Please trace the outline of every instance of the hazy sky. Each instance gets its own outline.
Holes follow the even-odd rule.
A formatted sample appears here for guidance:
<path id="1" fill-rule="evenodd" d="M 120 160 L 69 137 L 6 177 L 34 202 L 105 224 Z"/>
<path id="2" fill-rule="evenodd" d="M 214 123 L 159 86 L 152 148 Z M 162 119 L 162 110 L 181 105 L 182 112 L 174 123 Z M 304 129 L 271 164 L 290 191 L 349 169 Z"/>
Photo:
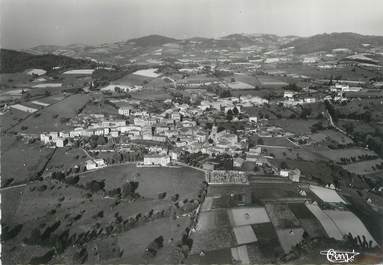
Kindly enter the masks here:
<path id="1" fill-rule="evenodd" d="M 232 33 L 270 33 L 282 35 L 297 35 L 306 36 L 326 32 L 354 32 L 375 35 L 383 35 L 383 0 L 0 0 L 0 47 L 15 49 L 27 48 L 42 44 L 67 44 L 76 43 L 97 44 L 108 42 L 118 41 L 150 34 L 159 34 L 179 38 L 199 36 L 208 37 L 217 37 Z"/>

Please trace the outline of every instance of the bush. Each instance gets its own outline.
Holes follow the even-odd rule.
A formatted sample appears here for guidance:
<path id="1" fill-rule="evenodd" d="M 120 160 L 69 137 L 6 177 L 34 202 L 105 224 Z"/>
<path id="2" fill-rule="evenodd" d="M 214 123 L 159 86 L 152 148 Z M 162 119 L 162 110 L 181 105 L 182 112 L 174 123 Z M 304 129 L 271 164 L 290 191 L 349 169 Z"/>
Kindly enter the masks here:
<path id="1" fill-rule="evenodd" d="M 37 189 L 39 192 L 43 192 L 43 191 L 47 190 L 47 185 L 44 184 L 44 185 L 38 187 Z"/>
<path id="2" fill-rule="evenodd" d="M 10 185 L 14 180 L 14 178 L 9 178 L 5 179 L 3 186 L 4 187 L 6 187 Z"/>
<path id="3" fill-rule="evenodd" d="M 166 197 L 167 193 L 165 192 L 161 193 L 159 193 L 158 198 L 159 199 L 164 199 Z"/>
<path id="4" fill-rule="evenodd" d="M 86 188 L 90 190 L 91 192 L 95 193 L 101 190 L 104 190 L 105 186 L 105 180 L 98 181 L 94 180 L 93 180 L 90 182 L 86 183 Z"/>
<path id="5" fill-rule="evenodd" d="M 82 248 L 80 251 L 75 253 L 73 257 L 73 263 L 76 264 L 81 264 L 85 263 L 88 257 L 88 253 L 86 248 Z"/>
<path id="6" fill-rule="evenodd" d="M 23 225 L 21 224 L 19 224 L 17 225 L 11 229 L 10 229 L 6 226 L 4 227 L 1 238 L 2 241 L 7 241 L 17 236 L 22 229 Z"/>
<path id="7" fill-rule="evenodd" d="M 66 177 L 65 179 L 65 183 L 70 185 L 74 185 L 78 183 L 80 178 L 79 178 L 78 174 L 77 176 L 70 177 Z"/>
<path id="8" fill-rule="evenodd" d="M 175 202 L 179 199 L 179 194 L 176 194 L 172 196 L 171 199 L 174 203 Z"/>
<path id="9" fill-rule="evenodd" d="M 49 237 L 50 237 L 51 233 L 52 233 L 60 226 L 61 222 L 59 221 L 56 222 L 50 226 L 46 228 L 44 232 L 42 233 L 41 238 L 43 242 L 46 242 Z"/>
<path id="10" fill-rule="evenodd" d="M 55 253 L 54 249 L 50 250 L 45 254 L 42 256 L 37 257 L 33 257 L 29 262 L 29 264 L 47 264 L 53 257 Z"/>

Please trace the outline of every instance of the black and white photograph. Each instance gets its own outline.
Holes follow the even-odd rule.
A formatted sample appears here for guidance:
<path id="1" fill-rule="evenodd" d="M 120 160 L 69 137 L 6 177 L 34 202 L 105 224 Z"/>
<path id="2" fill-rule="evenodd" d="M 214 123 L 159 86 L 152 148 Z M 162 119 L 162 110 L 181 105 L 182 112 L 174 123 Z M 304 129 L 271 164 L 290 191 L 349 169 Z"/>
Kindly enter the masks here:
<path id="1" fill-rule="evenodd" d="M 49 264 L 125 264 L 129 265 L 224 264 L 242 265 L 261 264 L 383 264 L 383 0 L 0 0 L 0 168 L 1 238 L 0 265 Z"/>

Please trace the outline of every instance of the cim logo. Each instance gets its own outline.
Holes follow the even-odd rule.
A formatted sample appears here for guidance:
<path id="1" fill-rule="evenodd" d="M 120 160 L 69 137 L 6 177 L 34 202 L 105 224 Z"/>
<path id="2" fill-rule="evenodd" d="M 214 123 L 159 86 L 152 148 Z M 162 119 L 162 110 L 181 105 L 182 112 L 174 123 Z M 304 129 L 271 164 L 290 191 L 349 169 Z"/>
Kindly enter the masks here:
<path id="1" fill-rule="evenodd" d="M 361 253 L 356 252 L 353 250 L 352 252 L 344 251 L 340 251 L 332 249 L 328 249 L 330 250 L 322 251 L 320 253 L 321 255 L 325 255 L 326 256 L 328 261 L 332 263 L 349 263 L 354 262 L 354 258 Z"/>

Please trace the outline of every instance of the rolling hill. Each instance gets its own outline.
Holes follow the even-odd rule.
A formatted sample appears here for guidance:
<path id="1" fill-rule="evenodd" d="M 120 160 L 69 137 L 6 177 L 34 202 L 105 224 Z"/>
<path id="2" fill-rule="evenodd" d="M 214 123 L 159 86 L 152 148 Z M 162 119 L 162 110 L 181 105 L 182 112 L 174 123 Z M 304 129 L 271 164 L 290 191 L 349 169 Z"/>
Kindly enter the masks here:
<path id="1" fill-rule="evenodd" d="M 51 69 L 56 66 L 59 66 L 63 68 L 93 68 L 97 65 L 95 63 L 88 60 L 80 59 L 76 59 L 64 56 L 51 54 L 35 55 L 24 52 L 16 51 L 15 50 L 1 49 L 0 52 L 0 73 L 8 73 L 21 72 L 31 68 L 37 68 L 47 70 L 47 71 Z"/>
<path id="2" fill-rule="evenodd" d="M 300 54 L 304 54 L 316 52 L 321 51 L 330 51 L 337 48 L 347 48 L 353 50 L 357 50 L 362 48 L 362 44 L 370 44 L 373 46 L 383 46 L 383 36 L 370 36 L 362 35 L 354 33 L 333 33 L 329 34 L 320 34 L 305 38 L 299 38 L 288 43 L 281 47 L 295 47 L 295 53 Z"/>
<path id="3" fill-rule="evenodd" d="M 131 39 L 126 42 L 127 44 L 131 44 L 142 47 L 152 47 L 161 46 L 165 44 L 170 43 L 177 42 L 178 40 L 173 38 L 165 37 L 167 36 L 155 35 L 147 35 L 149 36 L 140 37 L 142 38 Z"/>

